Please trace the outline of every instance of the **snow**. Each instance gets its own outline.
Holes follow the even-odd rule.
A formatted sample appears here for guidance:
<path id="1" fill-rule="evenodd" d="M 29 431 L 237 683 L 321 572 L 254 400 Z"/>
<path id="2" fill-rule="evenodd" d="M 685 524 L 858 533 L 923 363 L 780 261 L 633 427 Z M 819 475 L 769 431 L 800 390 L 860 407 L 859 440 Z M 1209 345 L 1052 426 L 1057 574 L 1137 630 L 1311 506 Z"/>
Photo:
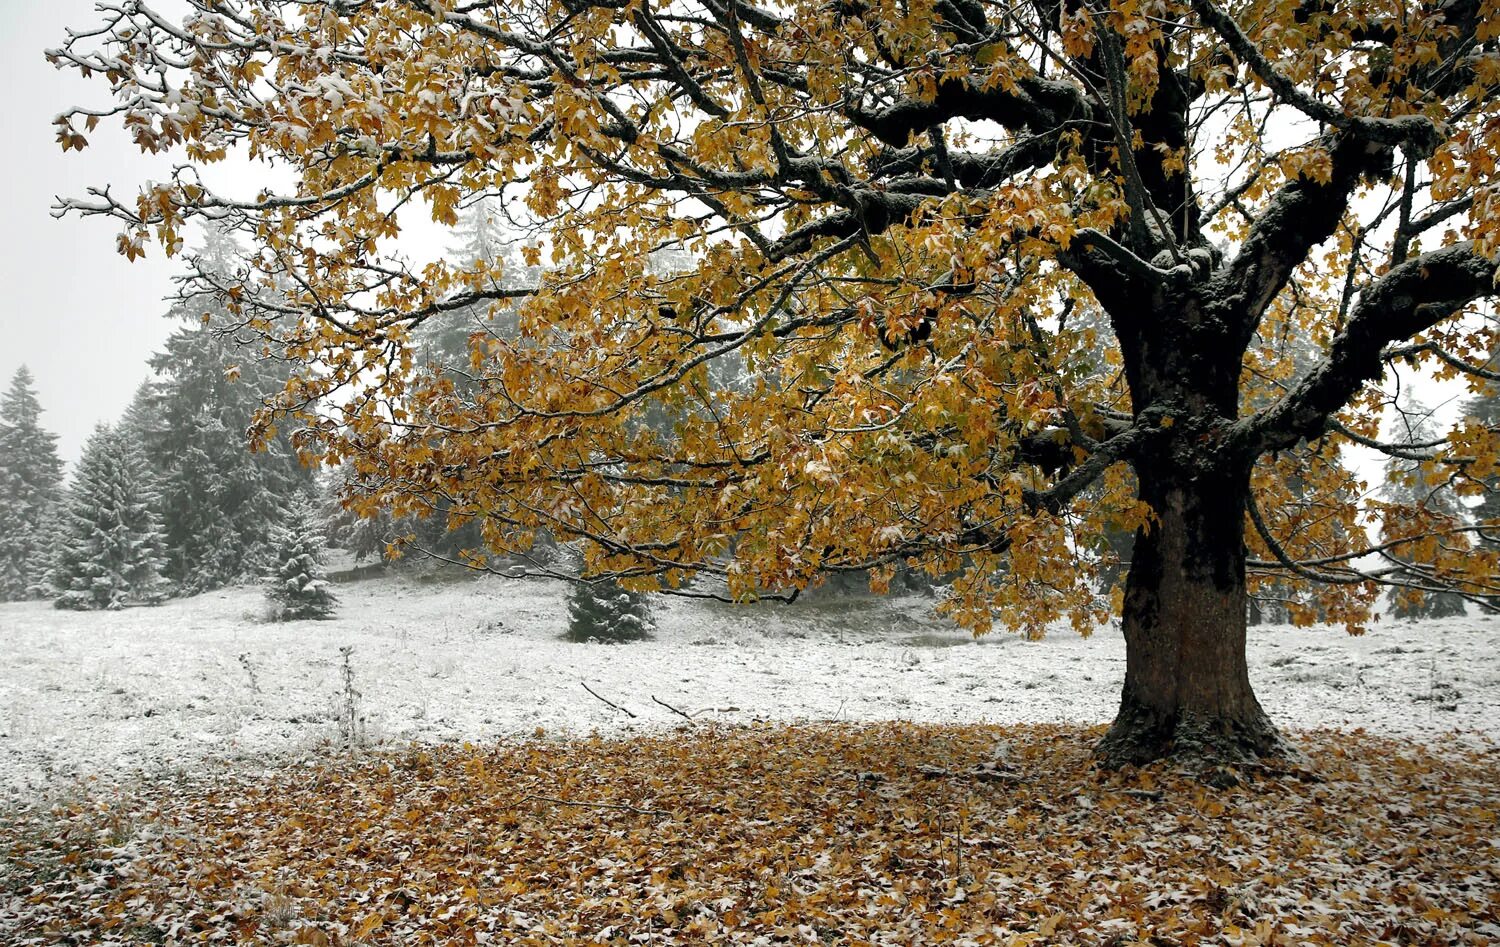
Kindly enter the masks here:
<path id="1" fill-rule="evenodd" d="M 978 641 L 931 615 L 927 597 L 821 599 L 792 605 L 733 606 L 678 598 L 658 603 L 655 639 L 626 645 L 573 644 L 562 639 L 567 613 L 563 586 L 546 580 L 377 578 L 339 587 L 340 609 L 334 620 L 272 623 L 260 588 L 239 588 L 118 612 L 61 612 L 44 603 L 0 604 L 0 797 L 25 797 L 67 788 L 81 779 L 117 780 L 223 764 L 244 766 L 327 752 L 339 741 L 343 705 L 340 648 L 349 645 L 365 742 L 378 744 L 637 731 L 681 725 L 682 719 L 655 699 L 692 714 L 727 721 L 873 720 L 1106 723 L 1112 717 L 1123 678 L 1124 646 L 1117 628 L 1103 628 L 1087 639 L 1063 629 L 1039 642 L 997 632 Z M 1475 616 L 1438 622 L 1381 622 L 1356 639 L 1335 628 L 1251 628 L 1250 671 L 1262 703 L 1286 729 L 1355 728 L 1422 741 L 1455 729 L 1490 741 L 1500 735 L 1500 618 Z M 637 716 L 617 712 L 584 690 L 582 684 Z"/>

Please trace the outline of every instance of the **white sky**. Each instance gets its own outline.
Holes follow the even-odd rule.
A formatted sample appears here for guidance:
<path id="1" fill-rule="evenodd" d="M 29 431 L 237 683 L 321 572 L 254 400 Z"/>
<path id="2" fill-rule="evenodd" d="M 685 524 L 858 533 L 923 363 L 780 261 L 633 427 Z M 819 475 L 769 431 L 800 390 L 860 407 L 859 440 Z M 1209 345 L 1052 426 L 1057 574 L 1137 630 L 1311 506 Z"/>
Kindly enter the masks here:
<path id="1" fill-rule="evenodd" d="M 165 176 L 163 160 L 141 155 L 123 136 L 108 136 L 102 123 L 90 149 L 63 154 L 55 142 L 50 120 L 69 105 L 85 101 L 102 102 L 103 83 L 87 83 L 46 63 L 42 50 L 62 44 L 67 24 L 79 28 L 96 23 L 93 0 L 0 0 L 0 87 L 8 91 L 0 115 L 0 139 L 8 143 L 0 159 L 6 191 L 4 222 L 0 229 L 0 385 L 7 385 L 17 366 L 27 364 L 36 378 L 45 426 L 59 434 L 61 455 L 72 462 L 96 422 L 115 420 L 147 372 L 145 361 L 173 328 L 162 315 L 173 269 L 157 252 L 130 264 L 114 250 L 115 225 L 103 220 L 51 219 L 49 209 L 57 194 L 81 195 L 88 184 L 114 183 L 118 192 L 131 193 L 141 179 Z"/>

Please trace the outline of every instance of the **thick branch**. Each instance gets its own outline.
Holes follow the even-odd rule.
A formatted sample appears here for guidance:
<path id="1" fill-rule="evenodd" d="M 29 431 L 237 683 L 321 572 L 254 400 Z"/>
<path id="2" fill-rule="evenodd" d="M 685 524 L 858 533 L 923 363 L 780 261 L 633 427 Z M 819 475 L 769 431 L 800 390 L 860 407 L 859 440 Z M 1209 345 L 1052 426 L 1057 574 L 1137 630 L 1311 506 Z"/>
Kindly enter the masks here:
<path id="1" fill-rule="evenodd" d="M 1388 172 L 1392 155 L 1389 149 L 1345 134 L 1332 142 L 1331 171 L 1326 183 L 1303 177 L 1289 183 L 1278 192 L 1253 223 L 1238 253 L 1217 270 L 1209 282 L 1209 294 L 1239 318 L 1244 341 L 1250 338 L 1267 308 L 1285 286 L 1296 268 L 1304 262 L 1312 249 L 1327 240 L 1340 224 L 1355 190 L 1366 176 Z"/>
<path id="2" fill-rule="evenodd" d="M 1243 31 L 1233 18 L 1209 0 L 1192 0 L 1192 6 L 1200 19 L 1222 38 L 1231 51 L 1242 61 L 1279 97 L 1309 117 L 1334 128 L 1349 132 L 1366 141 L 1390 147 L 1400 146 L 1415 158 L 1425 158 L 1434 152 L 1440 140 L 1439 133 L 1431 121 L 1421 116 L 1413 115 L 1390 118 L 1375 118 L 1350 115 L 1305 92 L 1291 79 L 1278 70 Z"/>
<path id="3" fill-rule="evenodd" d="M 1364 289 L 1347 326 L 1333 341 L 1328 355 L 1277 403 L 1239 423 L 1235 438 L 1239 446 L 1255 454 L 1291 447 L 1301 439 L 1316 437 L 1326 430 L 1330 419 L 1367 383 L 1381 377 L 1386 345 L 1416 335 L 1457 312 L 1475 299 L 1496 294 L 1496 263 L 1479 255 L 1471 241 L 1429 252 L 1397 267 Z"/>
<path id="4" fill-rule="evenodd" d="M 878 110 L 851 105 L 845 110 L 853 122 L 893 147 L 904 148 L 915 134 L 957 118 L 993 121 L 1008 129 L 1040 131 L 1055 128 L 1071 121 L 1090 121 L 1096 112 L 1079 88 L 1066 83 L 1034 77 L 1017 79 L 1012 92 L 1000 87 L 982 89 L 967 81 L 947 80 L 939 83 L 931 100 L 907 98 Z"/>

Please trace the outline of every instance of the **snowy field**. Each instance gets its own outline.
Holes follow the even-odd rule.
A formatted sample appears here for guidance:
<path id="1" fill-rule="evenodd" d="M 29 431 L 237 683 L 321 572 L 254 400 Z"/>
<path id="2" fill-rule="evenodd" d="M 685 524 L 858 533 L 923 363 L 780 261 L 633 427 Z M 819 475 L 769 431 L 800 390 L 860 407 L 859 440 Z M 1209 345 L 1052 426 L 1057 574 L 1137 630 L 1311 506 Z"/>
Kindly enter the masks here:
<path id="1" fill-rule="evenodd" d="M 260 590 L 244 587 L 117 613 L 60 613 L 44 603 L 0 604 L 0 798 L 33 797 L 96 778 L 110 781 L 224 764 L 246 765 L 326 752 L 339 740 L 343 691 L 340 646 L 351 646 L 358 715 L 366 742 L 485 741 L 496 737 L 643 730 L 684 723 L 652 697 L 689 713 L 729 721 L 873 720 L 1106 723 L 1112 716 L 1123 676 L 1123 643 L 1117 629 L 1105 628 L 1086 640 L 1065 629 L 1038 643 L 999 633 L 977 640 L 930 616 L 928 598 L 856 599 L 747 607 L 669 599 L 658 608 L 659 631 L 653 641 L 617 646 L 569 643 L 561 639 L 566 620 L 563 587 L 546 581 L 466 578 L 441 581 L 371 580 L 340 587 L 340 616 L 332 621 L 267 624 Z M 1336 629 L 1252 628 L 1251 674 L 1262 701 L 1285 728 L 1357 728 L 1419 740 L 1454 729 L 1500 737 L 1500 619 L 1488 616 L 1429 623 L 1383 622 L 1359 639 Z M 612 709 L 585 691 L 583 684 L 636 716 Z"/>

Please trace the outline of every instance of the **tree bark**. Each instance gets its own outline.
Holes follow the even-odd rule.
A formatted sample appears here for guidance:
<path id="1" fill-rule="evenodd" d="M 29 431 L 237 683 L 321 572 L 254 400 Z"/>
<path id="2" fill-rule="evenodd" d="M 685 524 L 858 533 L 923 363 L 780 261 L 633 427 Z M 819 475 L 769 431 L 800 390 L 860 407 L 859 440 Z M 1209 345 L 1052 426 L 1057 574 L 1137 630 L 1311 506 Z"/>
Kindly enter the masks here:
<path id="1" fill-rule="evenodd" d="M 1138 764 L 1169 756 L 1194 764 L 1211 765 L 1249 761 L 1282 751 L 1285 745 L 1256 698 L 1249 679 L 1246 657 L 1247 598 L 1243 531 L 1249 484 L 1249 463 L 1235 459 L 1216 459 L 1210 449 L 1186 445 L 1199 437 L 1183 432 L 1170 452 L 1136 462 L 1142 498 L 1155 510 L 1155 522 L 1137 535 L 1123 606 L 1123 629 L 1126 642 L 1126 677 L 1119 714 L 1097 750 L 1104 766 Z"/>

